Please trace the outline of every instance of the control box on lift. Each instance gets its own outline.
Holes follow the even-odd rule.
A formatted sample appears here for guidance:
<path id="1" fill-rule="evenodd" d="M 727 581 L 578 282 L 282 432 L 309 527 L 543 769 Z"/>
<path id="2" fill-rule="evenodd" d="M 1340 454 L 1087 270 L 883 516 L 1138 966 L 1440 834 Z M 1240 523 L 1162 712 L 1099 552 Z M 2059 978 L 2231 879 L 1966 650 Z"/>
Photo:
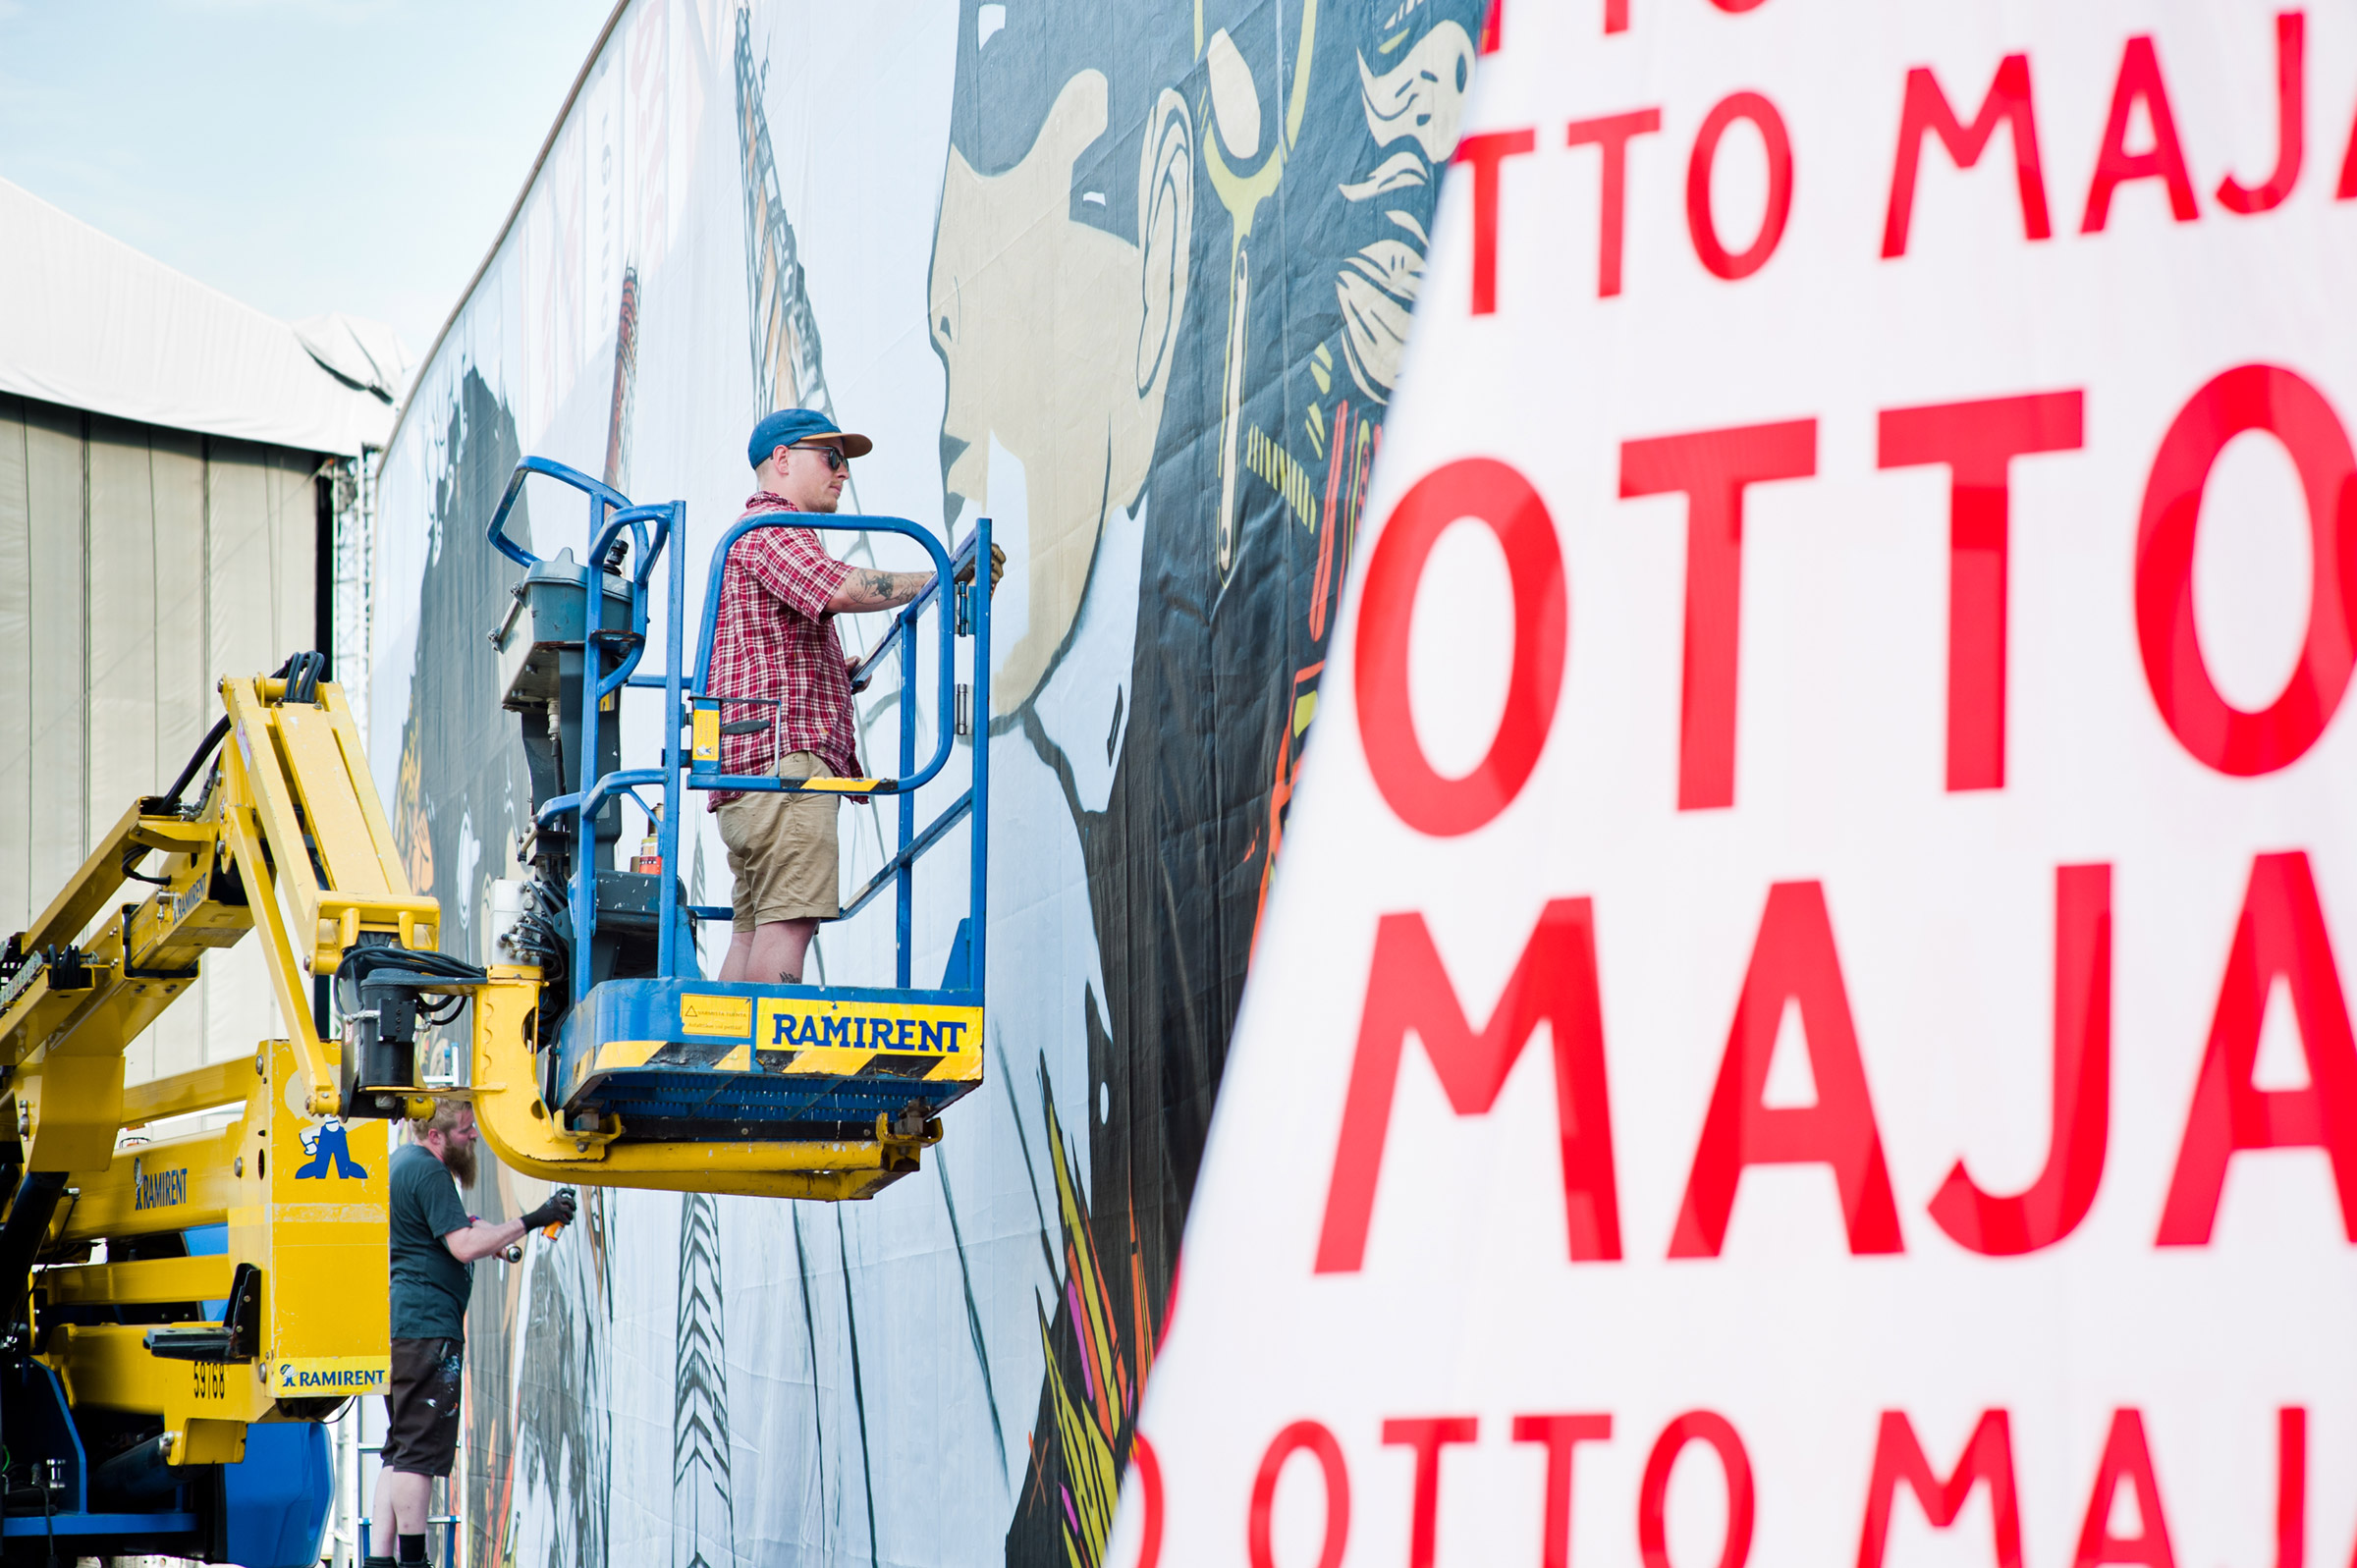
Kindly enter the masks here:
<path id="1" fill-rule="evenodd" d="M 538 821 L 548 802 L 580 792 L 583 782 L 583 715 L 590 652 L 596 649 L 599 676 L 611 676 L 643 642 L 632 628 L 631 580 L 620 572 L 630 540 L 619 538 L 595 575 L 567 549 L 533 564 L 512 590 L 514 605 L 490 637 L 498 656 L 498 683 L 503 709 L 519 714 L 536 823 L 521 854 L 535 874 L 525 901 L 542 912 L 564 908 L 574 879 L 578 821 L 562 814 Z M 613 866 L 622 831 L 619 795 L 594 814 L 591 856 L 599 919 L 587 965 L 592 985 L 619 975 L 653 973 L 657 961 L 659 897 L 655 875 Z M 586 771 L 591 780 L 621 769 L 619 697 L 607 694 L 597 731 L 597 759 Z M 546 1039 L 553 1039 L 566 1008 L 544 1009 L 539 1021 Z M 507 955 L 523 962 L 542 955 L 520 951 Z M 589 625 L 591 600 L 599 607 L 598 624 Z"/>

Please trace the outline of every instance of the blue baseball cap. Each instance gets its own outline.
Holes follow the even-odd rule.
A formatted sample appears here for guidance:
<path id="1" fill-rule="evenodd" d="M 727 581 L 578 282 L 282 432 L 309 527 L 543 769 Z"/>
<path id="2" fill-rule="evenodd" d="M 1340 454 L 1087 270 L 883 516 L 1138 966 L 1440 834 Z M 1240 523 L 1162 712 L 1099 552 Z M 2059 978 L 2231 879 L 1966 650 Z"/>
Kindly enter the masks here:
<path id="1" fill-rule="evenodd" d="M 830 442 L 838 446 L 847 458 L 860 458 L 872 451 L 873 443 L 866 436 L 840 431 L 825 413 L 805 408 L 788 408 L 770 412 L 754 426 L 748 444 L 748 463 L 757 469 L 779 446 L 793 446 L 816 442 Z"/>

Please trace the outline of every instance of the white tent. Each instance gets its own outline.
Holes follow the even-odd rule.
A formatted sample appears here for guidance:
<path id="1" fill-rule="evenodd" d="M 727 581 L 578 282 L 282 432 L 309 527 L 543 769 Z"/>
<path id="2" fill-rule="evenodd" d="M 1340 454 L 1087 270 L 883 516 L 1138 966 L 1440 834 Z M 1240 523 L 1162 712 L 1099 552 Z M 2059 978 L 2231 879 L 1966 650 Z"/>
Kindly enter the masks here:
<path id="1" fill-rule="evenodd" d="M 338 316 L 314 317 L 297 328 L 253 309 L 126 245 L 7 182 L 0 185 L 0 295 L 12 307 L 0 313 L 0 391 L 177 430 L 349 457 L 383 443 L 390 429 L 403 356 L 389 329 Z"/>
<path id="2" fill-rule="evenodd" d="M 296 650 L 332 646 L 333 462 L 386 442 L 408 360 L 390 328 L 330 314 L 289 326 L 192 280 L 0 181 L 0 936 L 17 929 L 48 901 L 130 801 L 170 780 L 219 710 L 218 677 L 266 672 Z M 131 1054 L 132 1081 L 250 1051 L 278 1027 L 256 950 L 233 949 L 209 961 L 197 997 L 173 1008 Z"/>

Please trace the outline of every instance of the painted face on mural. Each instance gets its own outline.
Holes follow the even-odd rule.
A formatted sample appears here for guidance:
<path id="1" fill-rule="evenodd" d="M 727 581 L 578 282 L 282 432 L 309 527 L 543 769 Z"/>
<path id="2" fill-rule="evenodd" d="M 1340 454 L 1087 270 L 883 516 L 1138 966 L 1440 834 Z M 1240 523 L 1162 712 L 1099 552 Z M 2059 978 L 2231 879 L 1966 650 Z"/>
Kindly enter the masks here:
<path id="1" fill-rule="evenodd" d="M 1025 818 L 1033 857 L 1083 863 L 1089 879 L 1025 910 L 1069 910 L 1052 932 L 1067 970 L 1007 1013 L 1029 1019 L 1051 1148 L 1085 1160 L 1099 1196 L 1093 1242 L 1131 1259 L 1128 1272 L 1078 1271 L 1047 1335 L 1053 1349 L 1007 1559 L 1103 1562 L 1110 1518 L 1088 1477 L 1122 1473 L 1137 1383 L 1107 1369 L 1149 1371 L 1191 1179 L 1331 630 L 1381 424 L 1421 283 L 1438 182 L 1455 149 L 1481 0 L 963 0 L 929 298 L 930 330 L 947 375 L 942 460 L 952 515 L 987 511 L 1009 543 L 1024 601 L 1000 590 L 993 617 L 1014 648 L 995 682 L 994 708 L 1022 716 L 993 788 L 1014 801 L 1022 779 L 1071 804 L 1073 849 L 1037 813 Z M 1092 1117 L 1070 1118 L 1049 1081 L 1085 1064 Z M 1091 1246 L 1090 1210 L 1065 1206 L 1063 1247 Z"/>
<path id="2" fill-rule="evenodd" d="M 1167 89 L 1153 102 L 1131 168 L 1080 160 L 1108 136 L 1109 85 L 1105 73 L 1091 69 L 1066 80 L 1021 159 L 999 173 L 981 173 L 956 145 L 949 152 L 931 279 L 931 330 L 949 375 L 944 428 L 945 485 L 951 494 L 989 508 L 991 475 L 1011 459 L 1021 467 L 1027 521 L 1021 568 L 1028 572 L 1025 623 L 996 677 L 996 701 L 1005 710 L 1020 705 L 1043 677 L 1078 608 L 1104 514 L 1134 504 L 1151 465 L 1173 360 L 1171 347 L 1187 302 L 1193 206 L 1192 132 L 1183 99 Z M 1102 222 L 1113 192 L 1079 188 L 1100 174 L 1108 181 L 1125 179 L 1136 227 L 1124 235 Z"/>
<path id="3" fill-rule="evenodd" d="M 1207 559 L 1224 578 L 1233 568 L 1256 483 L 1300 490 L 1324 463 L 1329 413 L 1270 406 L 1349 388 L 1363 412 L 1389 400 L 1422 275 L 1437 179 L 1453 150 L 1475 53 L 1469 31 L 1441 5 L 1407 0 L 1375 17 L 1290 0 L 1156 8 L 1084 6 L 1069 0 L 968 1 L 960 10 L 957 93 L 930 281 L 930 328 L 948 376 L 942 459 L 951 507 L 968 503 L 1021 528 L 1025 598 L 993 693 L 1000 711 L 1017 709 L 1047 675 L 1076 617 L 1105 517 L 1136 506 L 1156 467 L 1173 399 L 1200 449 L 1177 504 L 1203 514 Z M 1311 448 L 1289 462 L 1274 449 L 1297 443 Z"/>
<path id="4" fill-rule="evenodd" d="M 1380 235 L 1343 259 L 1337 271 L 1336 290 L 1343 316 L 1344 356 L 1355 384 L 1369 397 L 1386 402 L 1397 379 L 1410 312 L 1422 280 L 1429 236 L 1417 212 L 1430 213 L 1433 186 L 1454 151 L 1474 61 L 1473 40 L 1458 23 L 1443 20 L 1410 43 L 1399 37 L 1378 45 L 1375 62 L 1359 56 L 1361 113 L 1373 147 L 1371 166 L 1338 191 L 1349 203 L 1382 212 L 1394 231 Z"/>

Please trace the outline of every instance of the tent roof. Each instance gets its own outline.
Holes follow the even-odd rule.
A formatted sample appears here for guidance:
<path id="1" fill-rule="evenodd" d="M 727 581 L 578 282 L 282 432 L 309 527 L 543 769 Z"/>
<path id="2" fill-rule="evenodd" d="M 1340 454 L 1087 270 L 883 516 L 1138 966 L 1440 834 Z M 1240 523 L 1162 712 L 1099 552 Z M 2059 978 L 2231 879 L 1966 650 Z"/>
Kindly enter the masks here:
<path id="1" fill-rule="evenodd" d="M 390 329 L 338 316 L 312 317 L 299 329 L 259 312 L 128 246 L 4 180 L 0 185 L 0 294 L 12 306 L 0 314 L 0 391 L 172 428 L 348 456 L 384 443 L 392 424 L 400 349 Z"/>

